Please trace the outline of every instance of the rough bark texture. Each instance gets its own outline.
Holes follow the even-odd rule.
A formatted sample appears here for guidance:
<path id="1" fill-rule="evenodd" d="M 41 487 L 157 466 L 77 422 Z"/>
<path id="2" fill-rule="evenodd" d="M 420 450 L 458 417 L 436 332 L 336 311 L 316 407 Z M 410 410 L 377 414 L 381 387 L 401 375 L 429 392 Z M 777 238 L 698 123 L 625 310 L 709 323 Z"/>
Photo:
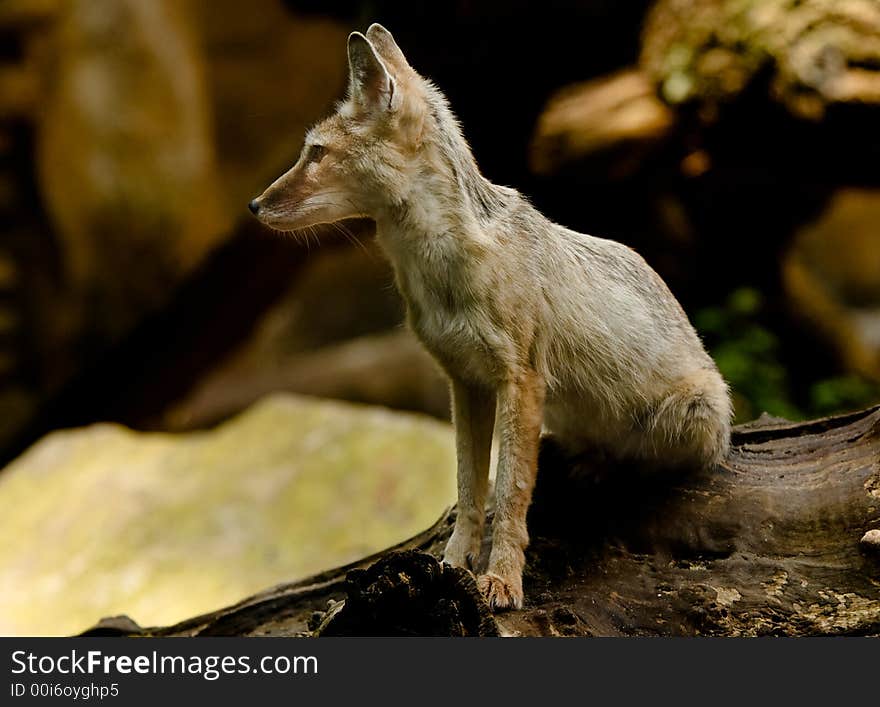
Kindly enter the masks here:
<path id="1" fill-rule="evenodd" d="M 620 469 L 600 480 L 573 472 L 583 466 L 561 458 L 549 439 L 543 444 L 538 485 L 528 521 L 532 537 L 525 576 L 526 608 L 490 617 L 468 572 L 441 566 L 436 560 L 451 530 L 454 512 L 449 512 L 430 529 L 386 553 L 251 597 L 237 605 L 169 627 L 142 629 L 125 617 L 102 621 L 91 635 L 597 635 L 880 635 L 880 406 L 856 413 L 799 424 L 768 418 L 735 429 L 732 452 L 725 464 L 704 473 L 675 478 Z"/>

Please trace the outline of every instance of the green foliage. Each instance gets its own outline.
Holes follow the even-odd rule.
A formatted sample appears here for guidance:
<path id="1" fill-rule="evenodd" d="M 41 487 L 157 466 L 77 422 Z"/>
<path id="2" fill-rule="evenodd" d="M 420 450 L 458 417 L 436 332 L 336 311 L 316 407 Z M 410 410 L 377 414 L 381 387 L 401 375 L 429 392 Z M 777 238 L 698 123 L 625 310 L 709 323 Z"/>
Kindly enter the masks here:
<path id="1" fill-rule="evenodd" d="M 810 405 L 815 415 L 829 415 L 842 410 L 851 410 L 865 407 L 880 400 L 880 386 L 855 375 L 847 375 L 818 381 L 811 386 L 810 393 Z"/>
<path id="2" fill-rule="evenodd" d="M 722 374 L 733 389 L 737 423 L 752 419 L 763 411 L 789 419 L 801 419 L 805 414 L 790 400 L 788 374 L 778 359 L 779 342 L 777 336 L 757 320 L 764 303 L 760 292 L 751 288 L 740 288 L 732 293 L 723 305 L 700 310 L 695 317 L 695 325 L 703 336 Z"/>
<path id="3" fill-rule="evenodd" d="M 779 337 L 761 321 L 765 304 L 761 293 L 753 288 L 743 287 L 733 292 L 721 306 L 705 308 L 695 314 L 694 323 L 704 339 L 721 372 L 733 389 L 737 423 L 753 419 L 765 411 L 772 415 L 794 420 L 830 414 L 864 407 L 880 400 L 880 386 L 855 375 L 825 378 L 809 383 L 800 405 L 780 352 Z"/>

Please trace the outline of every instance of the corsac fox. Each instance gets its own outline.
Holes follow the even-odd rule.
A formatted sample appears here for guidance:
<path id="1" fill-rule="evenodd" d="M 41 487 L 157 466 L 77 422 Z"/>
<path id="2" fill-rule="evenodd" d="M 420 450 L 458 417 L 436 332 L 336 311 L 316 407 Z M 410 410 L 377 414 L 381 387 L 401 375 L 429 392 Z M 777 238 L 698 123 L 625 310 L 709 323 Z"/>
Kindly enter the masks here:
<path id="1" fill-rule="evenodd" d="M 523 603 L 522 577 L 527 541 L 526 516 L 536 476 L 539 439 L 543 428 L 573 454 L 596 448 L 615 457 L 691 467 L 707 467 L 720 461 L 728 451 L 731 406 L 728 388 L 673 294 L 639 255 L 618 242 L 580 234 L 549 221 L 514 189 L 495 185 L 482 176 L 455 116 L 441 92 L 412 68 L 389 32 L 376 23 L 364 34 L 353 32 L 348 39 L 349 89 L 334 114 L 308 131 L 298 162 L 248 205 L 261 222 L 278 230 L 293 231 L 350 217 L 370 217 L 376 221 L 378 241 L 393 265 L 397 285 L 406 303 L 408 324 L 450 378 L 458 464 L 458 516 L 443 561 L 478 572 L 477 587 L 493 609 L 520 608 Z M 474 567 L 480 555 L 493 430 L 497 438 L 496 506 L 488 568 Z"/>

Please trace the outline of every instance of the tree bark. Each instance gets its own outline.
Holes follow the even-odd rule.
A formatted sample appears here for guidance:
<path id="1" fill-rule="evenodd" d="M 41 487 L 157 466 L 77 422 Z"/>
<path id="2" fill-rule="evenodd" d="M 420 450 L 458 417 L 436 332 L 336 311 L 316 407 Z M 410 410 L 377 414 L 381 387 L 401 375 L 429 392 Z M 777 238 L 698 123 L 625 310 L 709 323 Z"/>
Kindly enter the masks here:
<path id="1" fill-rule="evenodd" d="M 437 562 L 452 528 L 454 509 L 446 513 L 434 526 L 391 550 L 292 584 L 279 586 L 224 609 L 165 628 L 141 628 L 125 617 L 106 620 L 87 633 L 94 635 L 194 636 L 215 635 L 392 635 L 637 636 L 880 635 L 880 408 L 800 424 L 767 417 L 735 429 L 729 459 L 712 470 L 675 478 L 620 468 L 601 479 L 576 473 L 584 465 L 563 458 L 550 439 L 543 442 L 536 495 L 529 516 L 531 539 L 525 577 L 526 603 L 524 610 L 492 616 L 480 598 L 471 574 Z"/>

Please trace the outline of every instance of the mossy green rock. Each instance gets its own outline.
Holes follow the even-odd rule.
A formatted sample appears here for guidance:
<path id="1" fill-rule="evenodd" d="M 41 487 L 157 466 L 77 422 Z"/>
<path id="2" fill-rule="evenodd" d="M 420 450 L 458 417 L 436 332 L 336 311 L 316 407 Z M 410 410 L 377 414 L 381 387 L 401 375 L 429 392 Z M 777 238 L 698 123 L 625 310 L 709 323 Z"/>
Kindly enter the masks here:
<path id="1" fill-rule="evenodd" d="M 0 635 L 51 635 L 77 633 L 107 615 L 126 613 L 142 625 L 167 624 L 227 604 L 274 584 L 295 579 L 375 552 L 429 526 L 454 499 L 454 446 L 451 427 L 425 417 L 348 404 L 287 395 L 270 397 L 216 430 L 178 435 L 136 432 L 110 423 L 50 434 L 0 473 Z"/>

